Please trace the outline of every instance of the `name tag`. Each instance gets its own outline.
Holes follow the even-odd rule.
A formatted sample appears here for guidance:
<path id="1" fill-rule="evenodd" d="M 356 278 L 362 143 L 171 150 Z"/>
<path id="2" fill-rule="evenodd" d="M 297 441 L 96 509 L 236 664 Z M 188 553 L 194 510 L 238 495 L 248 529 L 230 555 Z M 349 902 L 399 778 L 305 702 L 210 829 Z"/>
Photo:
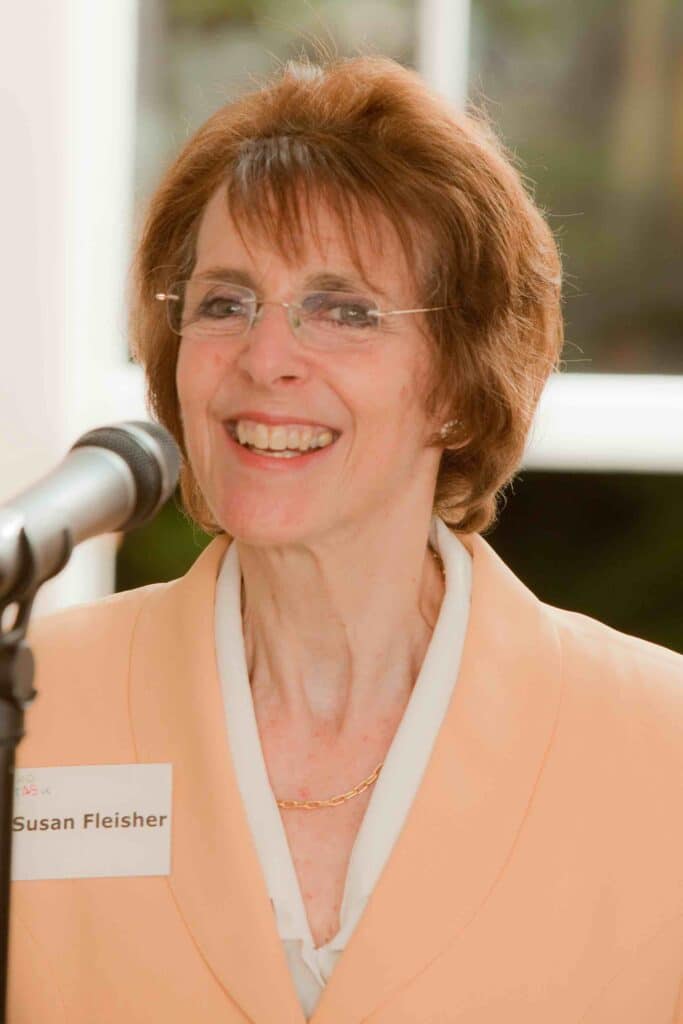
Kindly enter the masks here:
<path id="1" fill-rule="evenodd" d="M 172 764 L 128 764 L 34 768 L 16 770 L 12 828 L 12 880 L 22 880 L 168 875 L 170 871 L 172 780 Z"/>

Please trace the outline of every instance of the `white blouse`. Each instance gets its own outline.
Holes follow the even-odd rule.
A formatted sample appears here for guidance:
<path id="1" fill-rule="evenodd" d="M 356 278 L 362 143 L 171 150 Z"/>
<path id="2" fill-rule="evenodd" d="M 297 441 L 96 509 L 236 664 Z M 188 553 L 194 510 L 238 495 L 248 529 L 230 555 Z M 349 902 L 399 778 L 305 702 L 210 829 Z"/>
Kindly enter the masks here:
<path id="1" fill-rule="evenodd" d="M 462 543 L 438 517 L 432 517 L 429 541 L 442 558 L 446 579 L 446 588 L 439 615 L 415 685 L 374 787 L 350 857 L 337 934 L 322 947 L 315 948 L 280 813 L 267 774 L 256 721 L 246 663 L 241 613 L 241 573 L 236 543 L 229 545 L 217 581 L 215 616 L 217 661 L 223 694 L 229 742 L 238 783 L 295 987 L 307 1019 L 312 1015 L 324 987 L 361 916 L 370 895 L 390 855 L 419 786 L 455 686 L 468 619 L 471 589 L 471 556 Z"/>

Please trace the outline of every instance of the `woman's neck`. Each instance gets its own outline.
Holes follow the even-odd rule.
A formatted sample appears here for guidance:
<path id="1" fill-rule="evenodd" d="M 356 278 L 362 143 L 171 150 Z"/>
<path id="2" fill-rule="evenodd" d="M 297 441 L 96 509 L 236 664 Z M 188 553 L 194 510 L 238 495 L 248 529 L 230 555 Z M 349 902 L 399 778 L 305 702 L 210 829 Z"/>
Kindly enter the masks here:
<path id="1" fill-rule="evenodd" d="M 426 542 L 426 529 L 421 539 L 413 538 L 400 547 L 390 537 L 353 557 L 334 549 L 335 558 L 325 558 L 313 547 L 297 552 L 240 546 L 243 581 L 243 620 L 246 659 L 254 702 L 261 717 L 282 728 L 339 742 L 383 715 L 394 715 L 405 708 L 425 655 L 439 611 L 445 587 L 441 570 Z"/>

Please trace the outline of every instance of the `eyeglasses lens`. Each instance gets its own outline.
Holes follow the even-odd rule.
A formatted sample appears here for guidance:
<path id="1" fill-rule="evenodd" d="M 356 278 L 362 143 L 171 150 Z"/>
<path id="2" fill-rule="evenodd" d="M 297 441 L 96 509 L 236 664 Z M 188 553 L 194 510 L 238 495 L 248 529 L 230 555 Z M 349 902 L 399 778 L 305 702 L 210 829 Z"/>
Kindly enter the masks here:
<path id="1" fill-rule="evenodd" d="M 247 333 L 260 312 L 255 294 L 249 289 L 231 283 L 201 279 L 173 284 L 166 302 L 170 327 L 174 332 L 188 336 L 239 336 Z M 381 319 L 374 301 L 363 296 L 344 292 L 316 292 L 305 295 L 299 302 L 281 305 L 286 305 L 291 327 L 308 344 L 314 347 L 328 349 L 365 341 L 379 326 Z"/>
<path id="2" fill-rule="evenodd" d="M 255 297 L 250 290 L 225 282 L 196 279 L 174 285 L 170 293 L 179 297 L 175 300 L 167 301 L 170 327 L 177 333 L 203 335 L 236 335 L 247 332 L 250 326 L 255 305 Z"/>

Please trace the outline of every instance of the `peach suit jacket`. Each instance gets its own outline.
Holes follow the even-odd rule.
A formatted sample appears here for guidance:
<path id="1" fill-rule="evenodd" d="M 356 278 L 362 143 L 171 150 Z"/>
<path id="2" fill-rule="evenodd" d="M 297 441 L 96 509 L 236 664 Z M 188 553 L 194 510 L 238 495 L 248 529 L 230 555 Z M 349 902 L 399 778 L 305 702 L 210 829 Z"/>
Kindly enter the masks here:
<path id="1" fill-rule="evenodd" d="M 471 608 L 459 676 L 422 781 L 389 860 L 313 1014 L 316 1024 L 683 1024 L 683 656 L 616 631 L 590 618 L 540 603 L 479 535 L 458 535 L 474 557 Z M 29 711 L 19 761 L 24 767 L 160 762 L 173 764 L 172 872 L 171 876 L 27 881 L 13 883 L 9 1024 L 304 1024 L 233 770 L 214 648 L 214 588 L 227 540 L 219 536 L 182 579 L 135 590 L 39 620 L 33 630 L 39 696 Z"/>

